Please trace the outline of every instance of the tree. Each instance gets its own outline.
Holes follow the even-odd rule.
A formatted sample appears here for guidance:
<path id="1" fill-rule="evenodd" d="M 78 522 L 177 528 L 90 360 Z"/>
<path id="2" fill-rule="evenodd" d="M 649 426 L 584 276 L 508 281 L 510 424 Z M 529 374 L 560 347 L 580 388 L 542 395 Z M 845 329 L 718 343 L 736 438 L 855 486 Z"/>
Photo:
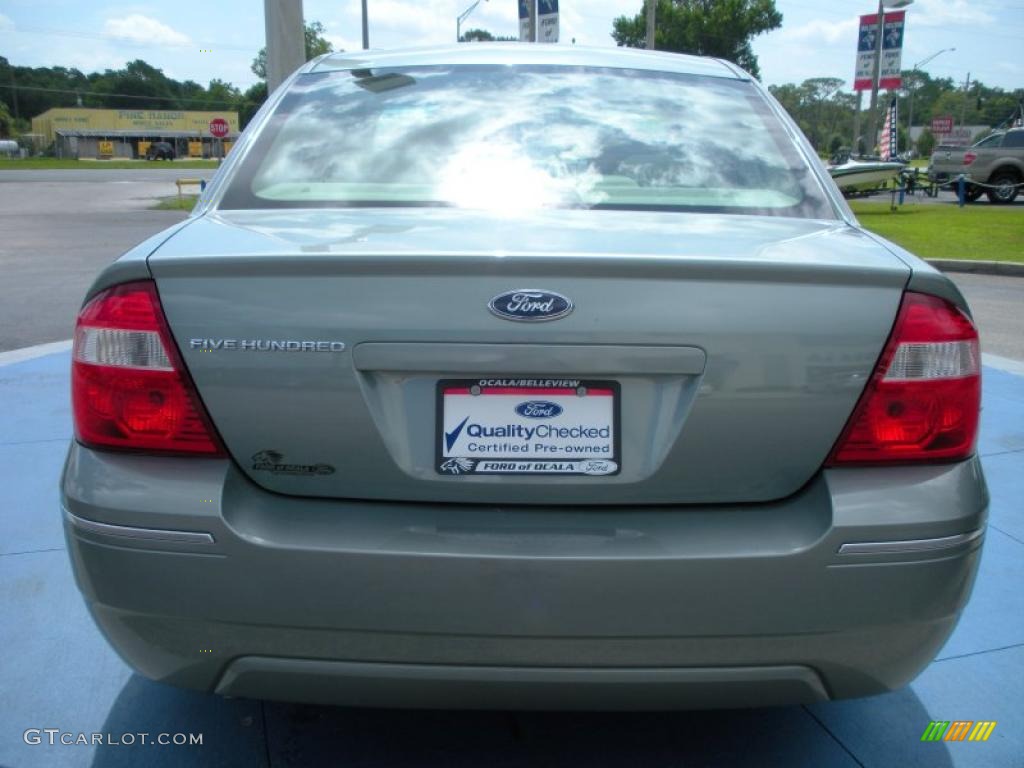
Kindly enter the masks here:
<path id="1" fill-rule="evenodd" d="M 782 15 L 775 7 L 774 0 L 657 0 L 655 49 L 723 58 L 735 62 L 759 79 L 758 60 L 751 47 L 751 41 L 756 35 L 781 27 Z M 640 13 L 632 17 L 620 16 L 614 20 L 612 35 L 618 45 L 642 48 L 646 43 L 646 15 L 642 8 Z"/>
<path id="2" fill-rule="evenodd" d="M 307 61 L 323 54 L 333 52 L 333 46 L 323 35 L 327 29 L 318 20 L 304 24 L 305 48 L 305 57 Z M 251 64 L 251 70 L 262 80 L 266 80 L 266 47 L 263 46 Z"/>
<path id="3" fill-rule="evenodd" d="M 855 106 L 855 97 L 840 90 L 844 83 L 840 78 L 809 78 L 798 86 L 793 84 L 769 87 L 770 91 L 791 116 L 819 152 L 834 152 L 832 145 L 836 136 L 849 136 L 852 132 L 852 123 Z"/>
<path id="4" fill-rule="evenodd" d="M 242 94 L 241 100 L 238 106 L 240 125 L 244 128 L 266 100 L 268 95 L 267 90 L 267 85 L 264 80 L 253 85 Z"/>
<path id="5" fill-rule="evenodd" d="M 458 42 L 479 42 L 502 41 L 517 41 L 519 38 L 503 36 L 496 36 L 484 29 L 475 28 L 466 31 L 461 36 Z"/>
<path id="6" fill-rule="evenodd" d="M 178 84 L 165 76 L 161 70 L 138 59 L 128 63 L 124 70 L 107 70 L 101 75 L 95 74 L 90 76 L 89 94 L 82 97 L 85 106 L 123 109 L 144 107 L 156 110 L 172 110 L 181 108 L 177 92 Z"/>
<path id="7" fill-rule="evenodd" d="M 933 151 L 936 144 L 936 138 L 929 128 L 925 128 L 917 140 L 916 145 L 919 156 L 930 156 Z"/>
<path id="8" fill-rule="evenodd" d="M 14 133 L 14 119 L 4 102 L 0 100 L 0 139 L 9 139 Z"/>

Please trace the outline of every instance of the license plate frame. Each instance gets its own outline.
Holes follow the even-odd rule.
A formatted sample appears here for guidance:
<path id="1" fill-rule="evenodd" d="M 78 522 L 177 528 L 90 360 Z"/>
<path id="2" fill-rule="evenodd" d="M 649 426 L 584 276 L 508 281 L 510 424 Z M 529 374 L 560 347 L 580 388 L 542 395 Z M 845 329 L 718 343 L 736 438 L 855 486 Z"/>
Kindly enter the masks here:
<path id="1" fill-rule="evenodd" d="M 441 379 L 436 383 L 435 458 L 434 473 L 447 477 L 515 476 L 608 477 L 621 473 L 621 387 L 618 381 L 601 379 L 484 376 L 475 378 Z M 477 437 L 477 446 L 497 444 L 494 452 L 467 453 L 469 430 L 462 431 L 472 421 L 471 426 L 508 428 L 509 435 Z M 527 429 L 547 424 L 557 429 L 581 430 L 579 437 L 548 433 L 545 453 L 538 453 L 541 442 L 530 444 Z M 455 415 L 446 422 L 446 395 Z M 511 450 L 515 445 L 524 446 L 524 450 Z M 603 434 L 608 425 L 612 434 Z"/>

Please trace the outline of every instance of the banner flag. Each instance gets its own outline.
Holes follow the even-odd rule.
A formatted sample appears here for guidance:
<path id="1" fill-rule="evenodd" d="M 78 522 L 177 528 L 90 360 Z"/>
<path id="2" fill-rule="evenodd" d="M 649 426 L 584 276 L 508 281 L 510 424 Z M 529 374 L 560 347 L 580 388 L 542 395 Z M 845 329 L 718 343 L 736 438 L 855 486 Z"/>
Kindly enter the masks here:
<path id="1" fill-rule="evenodd" d="M 537 42 L 557 43 L 559 36 L 559 23 L 558 0 L 537 0 Z"/>
<path id="2" fill-rule="evenodd" d="M 519 34 L 519 41 L 524 42 L 532 42 L 530 35 L 530 6 L 536 0 L 518 0 Z"/>
<path id="3" fill-rule="evenodd" d="M 884 14 L 884 24 L 879 76 L 879 88 L 894 90 L 901 86 L 901 59 L 905 19 L 905 11 L 896 11 Z M 871 90 L 874 58 L 878 29 L 878 14 L 860 16 L 860 22 L 854 86 L 855 91 Z"/>

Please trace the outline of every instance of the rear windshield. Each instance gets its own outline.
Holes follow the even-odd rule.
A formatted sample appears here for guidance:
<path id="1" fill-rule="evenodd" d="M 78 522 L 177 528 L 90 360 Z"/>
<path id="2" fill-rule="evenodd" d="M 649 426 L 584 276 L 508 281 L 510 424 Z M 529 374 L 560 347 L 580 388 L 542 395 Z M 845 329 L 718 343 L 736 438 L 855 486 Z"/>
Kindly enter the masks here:
<path id="1" fill-rule="evenodd" d="M 322 72 L 299 77 L 230 181 L 220 208 L 447 206 L 509 210 L 550 207 L 707 211 L 834 218 L 822 189 L 762 97 L 748 81 L 613 68 L 550 66 L 479 66 L 459 65 Z"/>

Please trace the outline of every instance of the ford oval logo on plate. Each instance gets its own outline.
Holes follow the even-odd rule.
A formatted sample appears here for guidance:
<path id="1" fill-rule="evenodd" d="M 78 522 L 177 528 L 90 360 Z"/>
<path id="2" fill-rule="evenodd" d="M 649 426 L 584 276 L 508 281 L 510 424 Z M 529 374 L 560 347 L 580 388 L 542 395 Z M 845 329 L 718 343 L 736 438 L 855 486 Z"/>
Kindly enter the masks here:
<path id="1" fill-rule="evenodd" d="M 554 292 L 537 289 L 518 289 L 499 294 L 489 302 L 488 307 L 493 314 L 504 319 L 516 321 L 546 321 L 558 319 L 567 315 L 573 310 L 573 302 L 566 297 Z"/>
<path id="2" fill-rule="evenodd" d="M 556 417 L 564 412 L 562 406 L 549 401 L 537 400 L 520 403 L 515 408 L 515 412 L 521 416 L 533 419 L 546 419 Z"/>

